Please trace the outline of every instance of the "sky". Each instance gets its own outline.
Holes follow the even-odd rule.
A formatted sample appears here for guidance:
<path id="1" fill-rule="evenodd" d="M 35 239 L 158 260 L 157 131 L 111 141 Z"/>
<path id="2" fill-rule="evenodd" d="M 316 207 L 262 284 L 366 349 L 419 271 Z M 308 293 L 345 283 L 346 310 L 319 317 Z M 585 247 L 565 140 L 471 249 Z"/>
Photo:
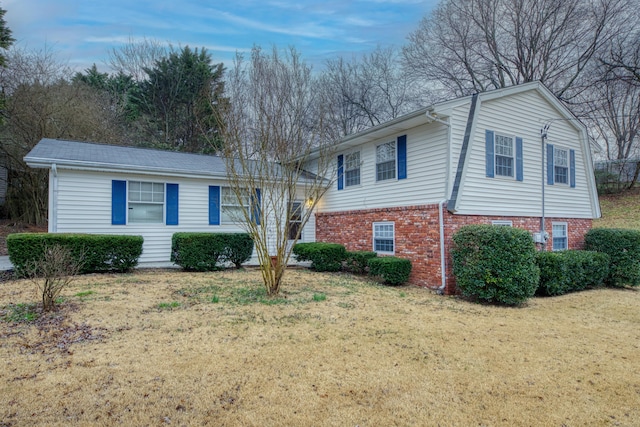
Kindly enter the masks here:
<path id="1" fill-rule="evenodd" d="M 15 44 L 28 49 L 52 49 L 60 60 L 68 61 L 69 65 L 80 72 L 95 63 L 101 71 L 108 71 L 108 52 L 130 41 L 152 39 L 176 46 L 204 47 L 212 54 L 213 62 L 222 62 L 229 67 L 236 52 L 247 52 L 256 44 L 268 49 L 273 45 L 283 48 L 293 45 L 314 68 L 321 68 L 324 60 L 341 56 L 348 57 L 372 51 L 377 46 L 401 46 L 406 43 L 406 37 L 435 6 L 439 0 L 299 0 L 46 0 L 0 0 L 0 7 L 6 10 L 5 19 L 16 40 Z"/>

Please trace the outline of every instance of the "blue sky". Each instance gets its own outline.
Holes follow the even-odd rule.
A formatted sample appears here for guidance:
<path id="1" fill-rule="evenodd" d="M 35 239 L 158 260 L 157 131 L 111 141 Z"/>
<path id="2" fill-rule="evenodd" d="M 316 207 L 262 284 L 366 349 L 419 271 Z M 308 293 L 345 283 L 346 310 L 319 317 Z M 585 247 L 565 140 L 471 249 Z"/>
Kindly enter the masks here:
<path id="1" fill-rule="evenodd" d="M 295 46 L 310 63 L 319 68 L 324 59 L 368 52 L 378 46 L 401 46 L 423 17 L 437 4 L 438 0 L 330 0 L 326 1 L 252 0 L 201 1 L 188 0 L 0 0 L 0 6 L 7 11 L 5 18 L 18 44 L 29 49 L 51 48 L 74 68 L 81 70 L 95 62 L 101 70 L 108 70 L 106 64 L 109 50 L 131 40 L 152 39 L 176 45 L 207 48 L 212 54 L 214 62 L 223 62 L 228 66 L 236 51 L 248 51 L 255 43 L 267 49 L 273 44 L 279 47 Z"/>

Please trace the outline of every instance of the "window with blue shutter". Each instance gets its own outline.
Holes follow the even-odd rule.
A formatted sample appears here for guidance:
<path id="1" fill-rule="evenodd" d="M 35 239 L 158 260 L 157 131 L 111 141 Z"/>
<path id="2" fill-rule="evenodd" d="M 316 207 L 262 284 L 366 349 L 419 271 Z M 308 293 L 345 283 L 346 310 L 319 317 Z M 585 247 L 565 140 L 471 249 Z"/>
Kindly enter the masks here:
<path id="1" fill-rule="evenodd" d="M 343 190 L 344 186 L 344 176 L 343 155 L 338 155 L 337 158 L 337 189 L 339 190 Z"/>
<path id="2" fill-rule="evenodd" d="M 490 178 L 501 177 L 514 178 L 518 181 L 524 181 L 523 139 L 520 137 L 514 137 L 496 133 L 490 130 L 485 130 L 485 167 L 486 177 Z"/>
<path id="3" fill-rule="evenodd" d="M 126 181 L 116 180 L 112 180 L 112 225 L 125 225 L 126 223 L 127 195 L 126 186 Z"/>
<path id="4" fill-rule="evenodd" d="M 178 217 L 179 213 L 179 185 L 167 183 L 166 186 L 166 225 L 178 225 L 179 219 Z"/>
<path id="5" fill-rule="evenodd" d="M 255 189 L 255 195 L 252 194 L 251 199 L 251 217 L 256 225 L 260 225 L 261 211 L 261 189 Z"/>
<path id="6" fill-rule="evenodd" d="M 406 135 L 403 135 L 397 138 L 397 152 L 398 174 L 398 179 L 407 179 L 407 139 Z"/>
<path id="7" fill-rule="evenodd" d="M 220 225 L 220 186 L 209 186 L 209 225 Z"/>

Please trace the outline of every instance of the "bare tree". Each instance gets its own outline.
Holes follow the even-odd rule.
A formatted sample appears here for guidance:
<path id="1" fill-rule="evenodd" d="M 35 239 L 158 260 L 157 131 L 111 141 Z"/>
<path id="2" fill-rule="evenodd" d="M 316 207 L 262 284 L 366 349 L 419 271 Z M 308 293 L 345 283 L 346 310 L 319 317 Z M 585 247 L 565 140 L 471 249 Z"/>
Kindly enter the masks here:
<path id="1" fill-rule="evenodd" d="M 323 90 L 330 98 L 332 118 L 337 125 L 337 132 L 342 136 L 354 133 L 397 117 L 417 107 L 417 98 L 401 68 L 398 52 L 391 47 L 385 48 L 379 47 L 371 53 L 348 60 L 342 57 L 326 61 L 326 67 L 321 79 Z"/>
<path id="2" fill-rule="evenodd" d="M 146 69 L 151 69 L 155 66 L 156 62 L 161 60 L 167 56 L 170 50 L 157 40 L 144 38 L 140 42 L 130 37 L 127 43 L 118 48 L 112 48 L 109 54 L 108 64 L 116 74 L 120 74 L 132 77 L 135 81 L 140 82 L 144 81 L 147 77 Z"/>
<path id="3" fill-rule="evenodd" d="M 6 156 L 8 173 L 8 187 L 5 208 L 12 219 L 35 224 L 45 224 L 47 217 L 47 172 L 28 168 L 22 159 L 35 145 L 42 138 L 68 139 L 117 143 L 120 139 L 114 111 L 108 108 L 109 104 L 93 89 L 85 85 L 69 83 L 72 73 L 68 66 L 56 58 L 54 51 L 46 47 L 41 50 L 12 49 L 7 56 L 7 68 L 0 72 L 0 84 L 6 96 L 5 107 L 2 112 L 4 124 L 0 130 L 0 151 Z"/>
<path id="4" fill-rule="evenodd" d="M 230 212 L 254 239 L 256 252 L 260 263 L 264 284 L 269 295 L 278 294 L 293 247 L 299 237 L 299 232 L 313 215 L 313 210 L 333 181 L 326 179 L 335 167 L 332 151 L 333 141 L 327 137 L 328 131 L 326 104 L 309 67 L 293 47 L 281 54 L 274 46 L 270 54 L 255 46 L 247 62 L 239 53 L 227 80 L 226 93 L 230 101 L 224 113 L 224 153 L 231 195 L 220 196 L 235 198 L 236 204 L 245 208 Z M 306 165 L 312 165 L 312 171 L 305 170 Z"/>
<path id="5" fill-rule="evenodd" d="M 586 68 L 600 50 L 609 43 L 614 35 L 629 23 L 631 2 L 627 0 L 443 0 L 433 13 L 422 20 L 417 30 L 409 35 L 409 43 L 403 50 L 405 68 L 413 78 L 436 84 L 443 96 L 462 95 L 538 80 L 546 84 L 558 97 L 568 99 L 583 89 L 578 83 Z"/>
<path id="6" fill-rule="evenodd" d="M 51 311 L 55 309 L 56 300 L 64 289 L 68 286 L 76 275 L 78 275 L 82 266 L 82 260 L 75 259 L 69 249 L 59 245 L 53 245 L 48 247 L 43 247 L 43 253 L 40 259 L 33 261 L 27 265 L 22 273 L 35 284 L 42 299 L 43 307 L 43 311 Z"/>

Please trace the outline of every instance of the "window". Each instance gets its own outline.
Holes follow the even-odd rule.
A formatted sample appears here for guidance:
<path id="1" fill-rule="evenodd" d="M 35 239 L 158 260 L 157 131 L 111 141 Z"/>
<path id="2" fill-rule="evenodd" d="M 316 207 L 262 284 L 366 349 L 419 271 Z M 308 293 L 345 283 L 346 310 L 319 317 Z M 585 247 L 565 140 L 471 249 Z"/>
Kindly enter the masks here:
<path id="1" fill-rule="evenodd" d="M 237 222 L 243 222 L 249 214 L 249 206 L 251 205 L 250 201 L 251 195 L 249 191 L 245 191 L 241 195 L 240 201 L 234 192 L 230 187 L 221 187 L 221 223 L 225 224 L 229 224 Z"/>
<path id="2" fill-rule="evenodd" d="M 514 176 L 514 142 L 512 137 L 507 137 L 502 135 L 496 134 L 495 137 L 495 175 L 499 176 L 512 177 Z"/>
<path id="3" fill-rule="evenodd" d="M 129 181 L 128 186 L 128 223 L 163 223 L 163 217 L 165 196 L 164 191 L 165 187 L 163 183 L 158 183 L 134 181 Z"/>
<path id="4" fill-rule="evenodd" d="M 374 251 L 376 252 L 392 254 L 394 253 L 394 222 L 384 222 L 382 223 L 373 223 L 373 229 Z"/>
<path id="5" fill-rule="evenodd" d="M 569 159 L 568 150 L 556 148 L 554 151 L 554 182 L 562 184 L 569 184 Z"/>
<path id="6" fill-rule="evenodd" d="M 499 226 L 503 226 L 512 227 L 512 221 L 508 220 L 493 220 L 492 223 L 492 225 Z"/>
<path id="7" fill-rule="evenodd" d="M 288 239 L 291 240 L 300 239 L 302 230 L 301 228 L 302 216 L 302 202 L 298 201 L 294 201 L 290 202 L 289 209 L 290 216 L 289 217 L 289 224 L 288 228 L 289 232 Z"/>
<path id="8" fill-rule="evenodd" d="M 552 249 L 555 251 L 564 250 L 568 249 L 567 227 L 567 223 L 552 223 Z"/>
<path id="9" fill-rule="evenodd" d="M 345 186 L 349 186 L 360 185 L 360 152 L 353 152 L 355 153 L 345 154 Z"/>
<path id="10" fill-rule="evenodd" d="M 380 145 L 376 147 L 376 180 L 379 181 L 387 180 L 396 178 L 396 144 L 394 140 Z"/>

